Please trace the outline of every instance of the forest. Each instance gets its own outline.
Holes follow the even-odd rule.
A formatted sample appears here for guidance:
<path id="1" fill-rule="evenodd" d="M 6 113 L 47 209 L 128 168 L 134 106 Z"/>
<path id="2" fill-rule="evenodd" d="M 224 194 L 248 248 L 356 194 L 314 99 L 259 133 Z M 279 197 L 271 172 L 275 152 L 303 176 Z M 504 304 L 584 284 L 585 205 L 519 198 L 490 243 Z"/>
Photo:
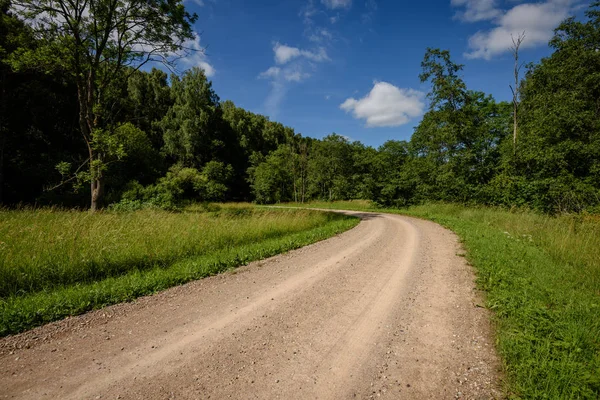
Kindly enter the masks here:
<path id="1" fill-rule="evenodd" d="M 261 115 L 240 108 L 230 101 L 222 101 L 201 69 L 194 68 L 178 74 L 169 74 L 148 64 L 140 69 L 135 54 L 126 61 L 108 46 L 98 64 L 72 61 L 78 44 L 54 40 L 25 24 L 6 0 L 2 0 L 0 26 L 0 201 L 3 206 L 29 205 L 86 208 L 99 209 L 131 210 L 152 207 L 174 210 L 190 201 L 253 201 L 261 204 L 293 201 L 366 199 L 387 207 L 400 207 L 434 201 L 530 208 L 550 213 L 600 211 L 600 3 L 592 4 L 581 21 L 571 17 L 560 24 L 549 44 L 553 53 L 536 64 L 526 64 L 514 104 L 496 101 L 491 95 L 469 89 L 460 75 L 465 67 L 454 62 L 449 51 L 431 48 L 425 50 L 420 81 L 430 83 L 429 107 L 409 141 L 390 140 L 377 149 L 347 139 L 341 131 L 317 140 Z M 195 16 L 172 9 L 174 31 L 162 35 L 189 37 Z M 88 100 L 82 101 L 81 91 L 87 87 Z M 85 81 L 80 77 L 91 70 Z"/>

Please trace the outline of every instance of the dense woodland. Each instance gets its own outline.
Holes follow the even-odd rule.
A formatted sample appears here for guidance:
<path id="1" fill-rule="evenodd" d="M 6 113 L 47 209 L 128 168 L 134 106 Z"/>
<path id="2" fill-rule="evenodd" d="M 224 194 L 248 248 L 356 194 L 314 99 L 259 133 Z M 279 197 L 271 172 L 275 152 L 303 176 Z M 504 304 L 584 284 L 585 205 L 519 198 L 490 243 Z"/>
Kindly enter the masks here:
<path id="1" fill-rule="evenodd" d="M 137 55 L 124 63 L 118 50 L 74 73 L 75 61 L 49 62 L 62 55 L 63 60 L 77 59 L 78 54 L 98 55 L 98 48 L 81 52 L 86 42 L 72 44 L 59 29 L 42 34 L 25 24 L 10 3 L 2 0 L 0 26 L 0 202 L 6 206 L 28 204 L 79 207 L 107 207 L 124 210 L 151 207 L 174 209 L 187 201 L 254 201 L 261 203 L 314 200 L 369 199 L 386 206 L 403 206 L 428 201 L 441 201 L 535 208 L 547 212 L 600 212 L 600 4 L 592 4 L 583 20 L 568 19 L 559 26 L 549 44 L 554 52 L 539 63 L 526 66 L 518 88 L 515 143 L 513 105 L 469 89 L 460 76 L 464 66 L 456 64 L 446 50 L 426 49 L 420 79 L 431 84 L 428 110 L 409 141 L 389 141 L 377 149 L 347 140 L 340 131 L 317 141 L 277 122 L 235 106 L 231 101 L 221 101 L 201 69 L 195 68 L 175 75 L 135 63 Z M 166 37 L 190 37 L 194 17 L 174 8 L 171 17 L 178 20 L 179 32 L 163 32 Z M 80 95 L 85 87 L 95 96 L 87 105 Z"/>

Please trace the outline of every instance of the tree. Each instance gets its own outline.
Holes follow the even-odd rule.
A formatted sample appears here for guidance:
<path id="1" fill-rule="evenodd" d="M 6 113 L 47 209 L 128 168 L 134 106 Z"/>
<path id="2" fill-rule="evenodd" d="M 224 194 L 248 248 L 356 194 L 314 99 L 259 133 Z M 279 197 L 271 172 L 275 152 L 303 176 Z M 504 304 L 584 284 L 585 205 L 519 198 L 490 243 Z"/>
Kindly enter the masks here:
<path id="1" fill-rule="evenodd" d="M 521 135 L 517 174 L 521 184 L 517 194 L 523 197 L 523 201 L 546 211 L 580 211 L 600 203 L 600 6 L 600 2 L 594 2 L 586 12 L 587 19 L 583 22 L 570 18 L 560 24 L 549 44 L 555 52 L 527 71 L 522 87 L 520 109 L 520 130 L 527 135 Z"/>
<path id="2" fill-rule="evenodd" d="M 519 49 L 521 45 L 525 38 L 525 31 L 515 38 L 511 36 L 513 45 L 511 47 L 511 51 L 513 55 L 515 61 L 514 66 L 514 89 L 510 84 L 509 86 L 512 92 L 513 96 L 513 151 L 516 155 L 517 134 L 518 128 L 518 110 L 520 95 L 520 84 L 519 75 L 522 64 L 519 64 Z"/>
<path id="3" fill-rule="evenodd" d="M 163 132 L 158 123 L 166 114 L 173 103 L 167 74 L 159 69 L 153 68 L 149 73 L 138 71 L 131 75 L 127 83 L 127 94 L 128 99 L 126 120 L 135 124 L 141 129 L 146 132 L 152 143 L 155 148 L 160 149 L 164 146 Z"/>
<path id="4" fill-rule="evenodd" d="M 343 136 L 333 133 L 319 141 L 315 141 L 312 146 L 309 164 L 310 190 L 312 194 L 316 197 L 330 201 L 350 198 L 352 189 L 351 180 L 351 172 L 353 164 L 351 146 L 348 140 Z"/>
<path id="5" fill-rule="evenodd" d="M 174 103 L 160 123 L 164 133 L 165 152 L 179 162 L 186 166 L 198 168 L 213 158 L 215 153 L 223 143 L 218 136 L 218 122 L 220 118 L 219 105 L 219 99 L 205 75 L 201 69 L 195 67 L 190 70 L 186 71 L 181 78 L 173 75 L 171 81 L 172 85 L 171 89 Z"/>
<path id="6" fill-rule="evenodd" d="M 428 96 L 432 101 L 429 110 L 416 128 L 410 143 L 411 152 L 414 159 L 408 163 L 409 170 L 414 176 L 410 180 L 417 182 L 415 195 L 419 198 L 452 201 L 483 200 L 484 195 L 483 188 L 492 179 L 500 161 L 499 145 L 506 134 L 507 111 L 506 104 L 496 103 L 492 97 L 480 92 L 467 90 L 465 83 L 457 74 L 463 67 L 452 62 L 449 52 L 436 49 L 428 49 L 422 64 L 423 70 L 420 80 L 430 80 L 433 86 Z"/>
<path id="7" fill-rule="evenodd" d="M 443 109 L 456 110 L 460 108 L 464 100 L 466 90 L 466 86 L 464 82 L 458 74 L 463 69 L 463 65 L 454 63 L 451 59 L 450 51 L 446 50 L 427 48 L 424 58 L 421 64 L 422 72 L 419 76 L 421 82 L 431 81 L 432 89 L 427 96 L 431 99 L 430 109 Z"/>
<path id="8" fill-rule="evenodd" d="M 378 204 L 386 206 L 404 206 L 410 203 L 413 196 L 413 188 L 408 178 L 406 165 L 409 159 L 409 144 L 405 141 L 388 140 L 378 149 L 373 167 L 373 173 L 376 179 L 376 184 L 370 198 Z"/>
<path id="9" fill-rule="evenodd" d="M 99 144 L 114 132 L 114 110 L 104 97 L 116 81 L 124 79 L 123 73 L 129 74 L 150 61 L 172 63 L 172 56 L 185 51 L 185 41 L 195 38 L 191 26 L 198 16 L 186 12 L 181 0 L 13 0 L 14 10 L 27 21 L 34 30 L 40 45 L 33 49 L 22 48 L 15 56 L 13 64 L 17 66 L 33 66 L 48 71 L 57 68 L 72 76 L 76 83 L 79 109 L 79 127 L 87 148 L 91 194 L 91 210 L 95 211 L 101 206 L 105 187 L 106 152 Z"/>
<path id="10" fill-rule="evenodd" d="M 272 152 L 266 157 L 259 153 L 254 153 L 253 160 L 253 166 L 248 169 L 249 180 L 255 199 L 258 203 L 272 203 L 292 200 L 295 195 L 295 184 L 293 170 L 297 155 L 292 152 L 290 146 L 283 144 L 276 150 Z"/>

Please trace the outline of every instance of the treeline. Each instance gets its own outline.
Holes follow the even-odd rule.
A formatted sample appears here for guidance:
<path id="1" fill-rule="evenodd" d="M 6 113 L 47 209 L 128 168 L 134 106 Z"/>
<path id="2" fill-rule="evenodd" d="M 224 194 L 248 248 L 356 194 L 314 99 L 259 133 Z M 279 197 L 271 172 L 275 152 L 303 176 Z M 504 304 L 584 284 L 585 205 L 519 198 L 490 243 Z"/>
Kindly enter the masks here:
<path id="1" fill-rule="evenodd" d="M 428 49 L 422 63 L 421 80 L 431 82 L 430 107 L 409 141 L 388 141 L 377 150 L 334 133 L 320 140 L 300 135 L 288 127 L 220 100 L 202 70 L 196 68 L 171 77 L 156 68 L 149 72 L 126 69 L 103 94 L 102 105 L 111 119 L 104 124 L 110 132 L 97 135 L 92 144 L 102 151 L 103 205 L 126 210 L 149 206 L 173 208 L 186 201 L 255 201 L 261 203 L 314 200 L 369 199 L 386 206 L 404 206 L 430 200 L 510 206 L 525 206 L 549 212 L 599 210 L 600 200 L 600 15 L 596 2 L 588 11 L 584 22 L 569 18 L 558 27 L 550 44 L 554 53 L 535 65 L 529 65 L 519 88 L 517 141 L 513 136 L 513 105 L 468 89 L 461 77 L 462 66 L 453 62 L 448 51 Z M 90 167 L 78 120 L 77 83 L 61 69 L 18 68 L 13 60 L 40 40 L 11 12 L 8 3 L 3 3 L 0 24 L 0 90 L 0 199 L 3 204 L 52 204 L 85 207 L 90 199 Z"/>

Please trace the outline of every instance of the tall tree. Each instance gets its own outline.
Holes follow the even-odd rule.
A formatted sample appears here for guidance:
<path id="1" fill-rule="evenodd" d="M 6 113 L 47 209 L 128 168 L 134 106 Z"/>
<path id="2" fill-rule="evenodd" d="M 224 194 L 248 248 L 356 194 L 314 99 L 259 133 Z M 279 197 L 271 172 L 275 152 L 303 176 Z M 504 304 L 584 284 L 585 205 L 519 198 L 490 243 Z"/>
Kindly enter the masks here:
<path id="1" fill-rule="evenodd" d="M 513 53 L 514 63 L 514 88 L 511 84 L 510 86 L 513 96 L 512 104 L 513 102 L 513 152 L 516 153 L 518 126 L 518 109 L 520 97 L 520 82 L 519 75 L 522 64 L 519 64 L 519 50 L 521 45 L 525 38 L 525 32 L 524 32 L 515 37 L 517 38 L 511 36 L 513 45 L 511 47 L 511 52 Z"/>
<path id="2" fill-rule="evenodd" d="M 207 80 L 203 70 L 195 67 L 185 72 L 181 78 L 173 75 L 171 88 L 174 104 L 168 111 L 160 123 L 164 133 L 165 152 L 171 156 L 176 161 L 188 167 L 198 168 L 211 160 L 224 144 L 220 139 L 218 130 L 221 113 L 218 97 L 212 88 L 211 82 Z"/>
<path id="3" fill-rule="evenodd" d="M 586 12 L 587 19 L 582 22 L 570 17 L 556 29 L 550 45 L 554 50 L 553 54 L 529 69 L 522 86 L 520 113 L 520 129 L 527 134 L 521 136 L 518 175 L 524 179 L 519 195 L 526 195 L 524 200 L 538 208 L 550 211 L 579 211 L 600 202 L 600 2 L 594 2 Z"/>
<path id="4" fill-rule="evenodd" d="M 497 104 L 491 97 L 479 92 L 470 91 L 458 74 L 462 67 L 451 60 L 449 52 L 436 49 L 428 49 L 422 62 L 423 72 L 420 76 L 422 81 L 431 80 L 432 87 L 428 96 L 431 100 L 430 108 L 416 128 L 410 143 L 411 152 L 414 158 L 408 165 L 414 177 L 410 180 L 419 182 L 417 186 L 417 196 L 424 199 L 434 199 L 452 201 L 464 201 L 478 199 L 483 196 L 482 189 L 492 178 L 500 158 L 499 143 L 506 134 L 506 104 Z"/>
<path id="5" fill-rule="evenodd" d="M 187 13 L 181 0 L 13 0 L 14 10 L 30 24 L 39 40 L 40 46 L 34 49 L 22 49 L 14 60 L 16 65 L 28 65 L 47 70 L 58 68 L 71 75 L 76 82 L 79 108 L 79 128 L 87 146 L 91 192 L 91 211 L 97 210 L 101 206 L 105 183 L 107 141 L 106 137 L 112 134 L 114 118 L 112 106 L 106 103 L 105 95 L 117 80 L 123 80 L 123 71 L 133 71 L 150 61 L 171 62 L 173 55 L 185 51 L 185 41 L 195 38 L 191 25 L 198 16 Z"/>

